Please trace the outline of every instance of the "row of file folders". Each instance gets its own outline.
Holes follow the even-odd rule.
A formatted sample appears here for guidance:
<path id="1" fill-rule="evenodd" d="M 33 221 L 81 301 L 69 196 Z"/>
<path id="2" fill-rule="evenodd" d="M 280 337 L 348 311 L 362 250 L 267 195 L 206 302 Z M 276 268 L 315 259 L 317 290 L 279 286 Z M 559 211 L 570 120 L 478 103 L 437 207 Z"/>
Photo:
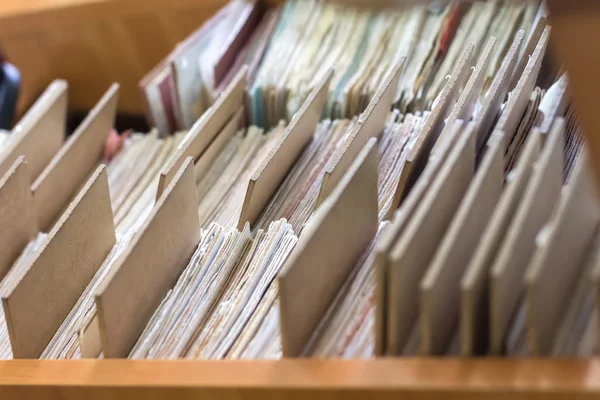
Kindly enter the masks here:
<path id="1" fill-rule="evenodd" d="M 297 23 L 319 16 L 336 22 L 327 32 L 346 31 L 367 12 L 312 2 L 293 2 L 255 17 L 257 26 L 272 17 L 273 32 L 255 66 L 243 61 L 188 130 L 168 136 L 156 131 L 119 136 L 112 130 L 118 101 L 118 84 L 112 85 L 73 134 L 63 144 L 68 84 L 55 80 L 12 131 L 0 134 L 0 270 L 1 280 L 0 358 L 191 358 L 372 357 L 380 355 L 429 355 L 580 356 L 593 354 L 598 344 L 596 288 L 600 281 L 598 225 L 600 218 L 593 172 L 568 91 L 568 79 L 549 53 L 550 30 L 541 7 L 510 1 L 367 14 L 371 31 L 396 29 L 395 19 L 423 15 L 415 31 L 384 32 L 381 36 L 414 43 L 396 53 L 377 41 L 362 38 L 366 66 L 349 67 L 359 78 L 335 64 L 296 54 L 285 77 L 300 86 L 278 85 L 269 114 L 254 125 L 251 90 L 263 91 L 256 70 L 283 68 L 278 51 L 311 48 L 297 36 Z M 414 37 L 435 37 L 426 58 L 415 49 Z M 426 79 L 416 58 L 425 59 L 444 42 L 443 58 L 437 49 Z M 345 44 L 335 35 L 326 40 L 329 52 Z M 232 43 L 258 35 L 245 27 Z M 248 2 L 245 15 L 253 15 L 256 5 Z M 307 82 L 297 64 L 311 71 Z M 429 19 L 441 18 L 437 32 Z M 443 30 L 453 25 L 453 39 Z"/>

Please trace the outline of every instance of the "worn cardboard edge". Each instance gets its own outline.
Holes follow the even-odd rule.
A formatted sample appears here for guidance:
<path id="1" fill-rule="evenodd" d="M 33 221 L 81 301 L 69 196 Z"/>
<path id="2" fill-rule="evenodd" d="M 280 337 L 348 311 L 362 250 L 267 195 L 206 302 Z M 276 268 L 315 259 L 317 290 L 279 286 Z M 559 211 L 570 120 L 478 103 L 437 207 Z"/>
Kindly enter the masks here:
<path id="1" fill-rule="evenodd" d="M 379 87 L 373 97 L 346 139 L 341 149 L 338 150 L 325 168 L 324 176 L 317 201 L 317 208 L 326 199 L 348 169 L 369 138 L 379 136 L 385 128 L 386 120 L 394 102 L 400 80 L 405 68 L 406 57 L 402 57 L 393 68 Z"/>
<path id="2" fill-rule="evenodd" d="M 460 307 L 459 285 L 462 274 L 457 272 L 452 275 L 457 278 L 449 289 L 442 292 L 442 288 L 448 288 L 449 282 L 447 276 L 450 268 L 463 268 L 467 265 L 456 259 L 462 254 L 468 254 L 468 250 L 458 245 L 471 245 L 474 252 L 477 242 L 461 243 L 460 239 L 463 234 L 480 236 L 490 218 L 502 190 L 503 178 L 503 171 L 502 132 L 495 131 L 491 137 L 483 159 L 459 207 L 434 256 L 420 285 L 421 293 L 421 352 L 425 355 L 442 355 L 445 349 L 441 343 L 435 343 L 435 336 L 440 334 L 447 337 L 451 337 L 455 331 L 444 330 L 435 322 L 436 314 L 447 313 L 459 315 L 458 311 Z M 485 216 L 480 226 L 473 227 L 471 215 L 475 207 L 479 207 L 477 215 L 480 219 L 485 209 Z M 444 296 L 445 301 L 434 303 L 434 297 Z M 435 310 L 436 304 L 445 303 L 443 310 Z M 456 293 L 456 301 L 451 301 L 447 298 Z M 492 193 L 492 198 L 484 198 Z M 483 205 L 483 201 L 489 202 Z M 467 223 L 471 224 L 469 229 Z"/>
<path id="3" fill-rule="evenodd" d="M 501 65 L 483 102 L 478 119 L 478 128 L 476 150 L 477 153 L 481 152 L 484 145 L 487 142 L 490 131 L 508 91 L 508 87 L 518 56 L 524 36 L 524 31 L 520 29 L 517 33 L 508 51 L 505 56 Z"/>
<path id="4" fill-rule="evenodd" d="M 51 231 L 46 240 L 27 265 L 11 282 L 2 293 L 2 301 L 14 358 L 38 358 L 91 279 L 116 241 L 106 168 L 101 164 L 92 175 Z M 48 273 L 57 274 L 65 274 L 59 280 L 74 280 L 73 270 L 81 274 L 85 272 L 89 277 L 83 278 L 74 293 L 65 293 L 66 287 L 53 287 L 48 290 L 38 290 L 49 284 L 46 280 Z M 86 260 L 90 263 L 84 266 L 67 264 L 81 262 L 73 251 L 84 251 L 86 255 L 92 254 L 98 257 L 94 260 Z M 66 295 L 72 300 L 66 304 L 56 303 L 56 297 L 42 297 L 59 291 L 62 297 Z M 52 319 L 44 321 L 50 314 L 45 314 L 43 318 L 38 318 L 40 310 L 35 307 L 50 307 L 55 314 Z M 81 239 L 79 234 L 83 232 L 95 232 L 93 241 L 86 238 Z M 29 340 L 24 340 L 18 336 L 28 333 Z M 50 271 L 47 269 L 59 265 L 64 269 L 55 268 Z M 93 270 L 83 271 L 91 265 Z M 30 319 L 25 318 L 24 314 L 29 314 Z M 37 326 L 31 326 L 33 320 Z"/>
<path id="5" fill-rule="evenodd" d="M 63 80 L 54 80 L 12 130 L 10 141 L 5 149 L 0 152 L 0 176 L 4 175 L 18 157 L 24 155 L 28 158 L 31 172 L 31 182 L 35 180 L 40 172 L 58 151 L 63 140 L 66 127 L 68 96 L 68 83 Z M 59 119 L 62 123 L 59 129 L 53 130 L 47 127 L 42 128 L 41 124 L 52 118 Z M 52 146 L 48 142 L 48 136 L 52 136 Z"/>
<path id="6" fill-rule="evenodd" d="M 376 138 L 371 138 L 360 153 L 331 195 L 316 212 L 311 221 L 306 227 L 297 245 L 283 267 L 278 277 L 282 350 L 284 356 L 299 356 L 316 328 L 327 311 L 331 302 L 347 278 L 352 269 L 377 232 L 377 221 L 378 206 L 377 199 L 378 151 Z M 325 254 L 324 247 L 338 250 L 333 250 Z M 354 212 L 360 210 L 359 214 Z"/>
<path id="7" fill-rule="evenodd" d="M 215 159 L 217 158 L 220 152 L 241 126 L 244 113 L 244 106 L 240 107 L 223 128 L 216 136 L 197 161 L 194 166 L 195 173 L 197 182 L 201 180 L 207 172 Z"/>
<path id="8" fill-rule="evenodd" d="M 497 39 L 493 36 L 488 39 L 485 47 L 481 53 L 473 71 L 470 76 L 465 87 L 462 91 L 457 102 L 454 107 L 441 133 L 432 150 L 432 153 L 436 152 L 445 140 L 456 119 L 468 120 L 472 116 L 478 97 L 481 92 L 491 58 L 492 51 L 494 50 Z"/>
<path id="9" fill-rule="evenodd" d="M 176 152 L 165 165 L 162 170 L 159 177 L 159 182 L 156 199 L 158 200 L 168 185 L 172 180 L 187 157 L 192 157 L 195 162 L 199 158 L 230 119 L 244 103 L 244 92 L 246 87 L 248 67 L 243 66 L 224 91 L 217 99 L 213 105 L 197 120 L 181 142 Z"/>
<path id="10" fill-rule="evenodd" d="M 546 26 L 537 44 L 533 53 L 529 58 L 526 66 L 515 88 L 510 94 L 505 108 L 501 114 L 495 128 L 505 133 L 504 146 L 507 148 L 518 126 L 529 101 L 530 95 L 534 88 L 539 71 L 540 71 L 550 36 L 551 28 Z"/>
<path id="11" fill-rule="evenodd" d="M 333 75 L 333 69 L 329 69 L 309 95 L 293 118 L 268 155 L 250 179 L 238 222 L 238 229 L 242 229 L 248 221 L 251 225 L 256 220 L 275 191 L 295 162 L 298 157 L 311 139 L 322 114 L 322 110 L 326 102 L 330 83 Z"/>
<path id="12" fill-rule="evenodd" d="M 132 292 L 137 289 L 139 295 L 137 300 L 150 304 L 151 309 L 158 305 L 165 294 L 160 290 L 152 291 L 140 283 L 130 282 L 138 274 L 130 272 L 136 268 L 146 274 L 155 274 L 154 279 L 144 281 L 148 285 L 158 282 L 162 289 L 174 284 L 180 273 L 184 269 L 200 239 L 201 230 L 197 214 L 197 198 L 192 156 L 188 157 L 182 165 L 131 242 L 119 257 L 104 281 L 95 294 L 98 318 L 104 354 L 105 358 L 117 358 L 126 357 L 151 315 L 122 315 L 125 311 L 123 307 L 111 307 L 111 303 L 120 303 L 121 299 L 129 298 L 128 304 L 136 300 L 131 300 Z M 180 239 L 185 242 L 167 247 L 153 245 L 152 240 L 159 236 L 167 243 Z M 144 257 L 153 262 L 165 263 L 154 268 L 146 263 L 139 263 L 130 260 L 134 255 Z M 107 324 L 108 318 L 127 321 L 117 326 Z M 141 253 L 136 249 L 147 247 L 156 254 Z M 129 308 L 138 309 L 139 304 L 130 304 Z M 169 219 L 167 212 L 178 211 Z M 172 238 L 164 237 L 168 231 Z M 123 282 L 127 284 L 127 288 L 123 288 Z M 168 265 L 179 262 L 180 265 Z"/>
<path id="13" fill-rule="evenodd" d="M 444 120 L 447 116 L 451 101 L 455 96 L 456 92 L 459 90 L 458 83 L 464 81 L 464 78 L 470 70 L 469 65 L 474 49 L 474 43 L 469 43 L 463 51 L 450 77 L 439 95 L 434 108 L 428 118 L 417 140 L 413 146 L 401 174 L 397 191 L 400 195 L 400 203 L 404 200 L 411 189 L 421 174 L 427 162 L 429 155 L 443 128 Z"/>
<path id="14" fill-rule="evenodd" d="M 113 83 L 62 147 L 34 182 L 32 188 L 38 211 L 40 229 L 48 230 L 70 198 L 75 195 L 75 191 L 79 188 L 101 160 L 104 148 L 105 140 L 98 141 L 99 148 L 87 149 L 98 157 L 87 156 L 84 160 L 87 165 L 75 165 L 78 158 L 77 149 L 81 144 L 95 138 L 85 134 L 91 129 L 96 128 L 95 123 L 100 119 L 109 115 L 110 125 L 106 128 L 106 139 L 115 121 L 120 84 Z M 59 206 L 56 202 L 47 202 L 51 193 L 65 199 Z M 71 171 L 80 171 L 69 176 L 55 176 L 59 169 Z M 60 192 L 56 193 L 55 185 L 60 179 Z M 80 181 L 76 180 L 82 173 L 86 175 Z M 40 201 L 40 196 L 45 197 Z"/>
<path id="15" fill-rule="evenodd" d="M 488 326 L 487 319 L 480 313 L 487 313 L 489 307 L 487 307 L 489 270 L 496 256 L 496 250 L 492 250 L 492 247 L 500 246 L 499 242 L 504 238 L 505 232 L 501 225 L 507 225 L 512 219 L 517 203 L 522 196 L 540 151 L 540 134 L 535 130 L 530 133 L 525 144 L 524 150 L 517 163 L 515 173 L 505 186 L 491 218 L 469 263 L 463 275 L 460 286 L 461 296 L 460 322 L 461 348 L 460 352 L 464 356 L 471 356 L 480 351 L 477 337 L 482 341 L 487 341 L 487 336 L 480 333 L 477 336 L 474 332 L 476 326 Z M 477 318 L 486 319 L 482 321 Z"/>
<path id="16" fill-rule="evenodd" d="M 519 299 L 514 297 L 507 298 L 502 291 L 502 284 L 506 282 L 506 277 L 515 267 L 509 268 L 513 250 L 517 239 L 526 228 L 525 223 L 533 207 L 543 205 L 533 204 L 543 186 L 550 187 L 555 183 L 550 177 L 552 172 L 561 176 L 553 178 L 562 184 L 562 169 L 563 151 L 564 119 L 557 119 L 553 125 L 550 136 L 546 141 L 539 159 L 536 163 L 530 180 L 527 185 L 522 201 L 515 213 L 514 217 L 498 252 L 490 271 L 490 287 L 491 291 L 490 314 L 490 351 L 494 354 L 498 354 L 502 351 L 511 315 L 514 310 L 506 310 L 514 306 Z M 553 157 L 560 158 L 560 166 L 552 165 Z M 556 198 L 544 199 L 551 204 L 556 203 Z M 560 172 L 551 170 L 559 167 Z M 537 133 L 536 129 L 533 134 Z"/>
<path id="17" fill-rule="evenodd" d="M 519 59 L 514 71 L 509 88 L 510 91 L 514 90 L 517 86 L 520 79 L 529 61 L 530 56 L 532 56 L 535 49 L 547 24 L 547 16 L 541 16 L 535 23 L 534 27 L 528 39 L 522 55 Z"/>
<path id="18" fill-rule="evenodd" d="M 38 231 L 38 227 L 34 201 L 30 188 L 30 177 L 24 156 L 19 156 L 0 180 L 0 225 L 3 229 L 0 233 L 0 246 L 0 279 L 2 279 L 30 241 L 34 239 Z"/>

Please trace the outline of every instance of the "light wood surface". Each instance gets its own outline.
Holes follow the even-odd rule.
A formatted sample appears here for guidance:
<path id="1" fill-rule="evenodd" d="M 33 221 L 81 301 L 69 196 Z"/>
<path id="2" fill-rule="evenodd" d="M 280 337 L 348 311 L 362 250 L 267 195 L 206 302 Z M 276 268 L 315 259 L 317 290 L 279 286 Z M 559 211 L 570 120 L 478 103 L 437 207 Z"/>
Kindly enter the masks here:
<path id="1" fill-rule="evenodd" d="M 0 4 L 0 46 L 8 58 L 20 70 L 22 81 L 22 88 L 19 104 L 19 114 L 23 113 L 55 78 L 65 79 L 70 83 L 69 108 L 89 111 L 111 82 L 121 82 L 123 90 L 121 94 L 120 111 L 141 114 L 144 110 L 137 85 L 138 81 L 181 41 L 224 5 L 227 0 L 65 0 L 2 0 Z"/>
<path id="2" fill-rule="evenodd" d="M 122 400 L 175 398 L 184 400 L 199 399 L 288 399 L 327 400 L 348 398 L 357 399 L 390 399 L 431 400 L 435 399 L 466 400 L 502 399 L 535 400 L 542 399 L 565 400 L 596 399 L 600 392 L 600 360 L 502 360 L 496 359 L 444 360 L 418 359 L 398 360 L 292 360 L 270 361 L 133 361 L 117 360 L 47 361 L 16 361 L 0 362 L 0 397 L 24 400 L 41 400 L 52 399 L 71 400 L 85 398 Z M 507 397 L 507 387 L 511 395 Z"/>
<path id="3" fill-rule="evenodd" d="M 597 128 L 600 124 L 600 114 L 597 107 L 600 90 L 600 78 L 596 67 L 600 61 L 600 47 L 594 44 L 600 33 L 600 3 L 593 0 L 568 1 L 550 0 L 546 2 L 550 10 L 550 23 L 553 29 L 552 44 L 557 56 L 564 64 L 569 73 L 569 82 L 573 97 L 573 102 L 588 143 L 592 162 L 595 168 L 597 182 L 600 182 L 600 136 L 597 132 Z"/>

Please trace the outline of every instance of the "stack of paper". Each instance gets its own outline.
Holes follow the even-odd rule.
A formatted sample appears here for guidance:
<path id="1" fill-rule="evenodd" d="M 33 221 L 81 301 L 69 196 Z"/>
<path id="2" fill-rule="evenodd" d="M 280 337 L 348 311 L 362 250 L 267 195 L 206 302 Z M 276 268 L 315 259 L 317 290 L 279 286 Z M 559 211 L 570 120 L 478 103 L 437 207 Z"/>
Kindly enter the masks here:
<path id="1" fill-rule="evenodd" d="M 539 1 L 512 0 L 465 3 L 435 2 L 429 5 L 409 8 L 378 10 L 360 9 L 327 2 L 288 0 L 283 7 L 268 11 L 261 16 L 260 7 L 252 0 L 232 0 L 142 79 L 140 87 L 146 105 L 149 122 L 164 134 L 180 129 L 189 129 L 193 123 L 210 105 L 244 63 L 249 65 L 247 111 L 250 122 L 260 127 L 274 127 L 281 119 L 289 120 L 329 68 L 335 71 L 324 116 L 331 118 L 351 118 L 363 111 L 379 85 L 402 55 L 408 58 L 406 71 L 400 83 L 395 100 L 400 111 L 420 112 L 431 108 L 466 43 L 473 42 L 476 53 L 482 50 L 486 38 L 495 35 L 499 40 L 486 71 L 484 90 L 490 86 L 517 30 L 524 29 L 529 40 L 541 13 Z"/>
<path id="2" fill-rule="evenodd" d="M 266 39 L 270 33 L 269 25 L 274 16 L 271 14 L 265 18 L 265 23 L 259 29 L 266 38 L 256 38 L 246 50 L 242 50 L 261 18 L 259 5 L 253 0 L 233 0 L 190 36 L 140 81 L 140 89 L 147 108 L 146 112 L 148 119 L 163 135 L 184 129 L 189 129 L 193 124 L 214 101 L 229 71 L 240 67 L 244 63 L 256 63 L 262 56 Z M 236 62 L 236 58 L 241 51 L 247 53 Z"/>
<path id="3" fill-rule="evenodd" d="M 197 175 L 197 189 L 199 196 L 199 205 L 198 210 L 201 226 L 207 227 L 211 222 L 215 222 L 227 228 L 232 228 L 237 225 L 243 201 L 243 197 L 250 177 L 269 153 L 275 142 L 283 131 L 284 125 L 280 125 L 265 135 L 262 129 L 251 126 L 247 130 L 238 132 L 231 137 L 211 164 L 206 165 L 206 170 Z"/>
<path id="4" fill-rule="evenodd" d="M 580 127 L 570 103 L 566 74 L 547 85 L 540 79 L 551 29 L 532 29 L 541 5 L 517 0 L 441 4 L 390 11 L 359 9 L 318 1 L 288 1 L 283 8 L 262 13 L 254 1 L 234 0 L 177 49 L 141 85 L 158 129 L 146 135 L 133 134 L 106 167 L 118 240 L 46 348 L 41 358 L 101 357 L 100 330 L 107 330 L 104 301 L 116 292 L 100 289 L 117 266 L 128 271 L 155 245 L 164 268 L 174 257 L 180 260 L 162 276 L 153 265 L 153 282 L 137 293 L 151 304 L 125 329 L 128 342 L 115 352 L 115 339 L 103 337 L 107 356 L 130 354 L 129 358 L 278 358 L 291 355 L 323 357 L 371 357 L 381 353 L 393 355 L 567 355 L 590 354 L 598 344 L 593 290 L 599 285 L 597 233 L 600 213 Z M 175 205 L 186 211 L 192 235 L 179 235 L 187 250 L 169 254 L 170 240 L 180 232 L 164 222 L 178 219 Z M 225 91 L 229 82 L 243 82 L 243 64 L 248 64 L 248 96 L 242 101 L 243 83 Z M 191 131 L 162 138 L 160 134 L 192 126 Z M 176 181 L 166 164 L 176 171 L 185 163 Z M 96 315 L 95 293 L 104 312 Z M 224 90 L 212 109 L 196 121 Z M 159 193 L 171 193 L 154 206 Z M 244 125 L 244 112 L 255 125 Z"/>
<path id="5" fill-rule="evenodd" d="M 310 91 L 326 72 L 330 66 L 336 71 L 331 84 L 328 105 L 324 115 L 338 118 L 350 117 L 362 111 L 387 72 L 400 56 L 411 53 L 415 45 L 414 38 L 418 37 L 425 9 L 381 12 L 359 10 L 313 1 L 290 1 L 285 4 L 280 20 L 251 89 L 253 123 L 264 126 L 272 126 L 280 119 L 289 119 L 298 109 Z M 280 63 L 281 59 L 289 59 L 289 63 Z"/>
<path id="6" fill-rule="evenodd" d="M 391 114 L 392 118 L 388 123 L 379 140 L 379 220 L 382 221 L 388 217 L 392 204 L 392 200 L 398 189 L 399 182 L 401 175 L 404 170 L 408 156 L 414 144 L 421 135 L 423 128 L 423 123 L 427 120 L 423 116 L 408 114 L 402 118 L 396 109 Z M 397 115 L 398 120 L 394 120 Z"/>
<path id="7" fill-rule="evenodd" d="M 271 224 L 267 232 L 260 230 L 251 238 L 248 225 L 242 232 L 227 230 L 214 223 L 204 235 L 195 254 L 173 289 L 165 298 L 148 324 L 130 355 L 131 358 L 221 358 L 225 356 L 238 334 L 244 327 L 273 280 L 297 240 L 289 224 L 284 219 Z"/>
<path id="8" fill-rule="evenodd" d="M 134 134 L 128 138 L 123 149 L 118 153 L 116 157 L 107 164 L 107 170 L 117 233 L 125 234 L 131 230 L 135 230 L 144 220 L 154 205 L 158 183 L 158 175 L 163 166 L 177 149 L 185 134 L 181 133 L 162 139 L 158 137 L 158 133 L 154 131 L 146 135 L 142 134 Z"/>
<path id="9" fill-rule="evenodd" d="M 283 218 L 289 220 L 296 232 L 300 232 L 314 208 L 322 180 L 323 172 L 325 165 L 334 152 L 344 140 L 344 136 L 352 126 L 351 122 L 347 120 L 330 121 L 326 120 L 318 125 L 312 140 L 300 156 L 287 176 L 271 199 L 256 223 L 257 228 L 266 228 L 273 221 Z"/>

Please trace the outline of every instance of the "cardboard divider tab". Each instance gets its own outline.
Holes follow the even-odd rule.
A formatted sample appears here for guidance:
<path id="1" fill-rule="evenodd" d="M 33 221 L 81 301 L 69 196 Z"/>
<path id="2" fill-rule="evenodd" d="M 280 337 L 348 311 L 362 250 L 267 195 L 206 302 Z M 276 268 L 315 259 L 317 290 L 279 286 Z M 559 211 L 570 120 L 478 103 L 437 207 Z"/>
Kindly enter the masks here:
<path id="1" fill-rule="evenodd" d="M 456 120 L 459 119 L 466 121 L 470 120 L 473 115 L 477 102 L 482 91 L 486 76 L 492 56 L 492 52 L 495 48 L 496 38 L 492 36 L 488 40 L 478 59 L 474 69 L 465 87 L 462 91 L 457 102 L 449 116 L 432 150 L 432 153 L 436 152 L 445 140 L 452 129 Z"/>
<path id="2" fill-rule="evenodd" d="M 511 93 L 508 99 L 507 103 L 496 124 L 494 129 L 504 132 L 505 136 L 504 141 L 505 148 L 507 148 L 517 129 L 528 104 L 532 91 L 534 90 L 536 81 L 539 74 L 549 41 L 551 28 L 546 26 L 537 44 L 533 53 L 529 58 L 526 66 L 515 88 Z"/>
<path id="3" fill-rule="evenodd" d="M 539 155 L 541 142 L 539 133 L 533 131 L 526 140 L 525 146 L 514 170 L 508 176 L 498 203 L 487 226 L 484 231 L 472 257 L 461 280 L 460 334 L 460 353 L 464 356 L 470 356 L 483 353 L 487 350 L 489 297 L 489 271 L 510 223 L 521 199 L 531 175 L 534 163 Z"/>
<path id="4" fill-rule="evenodd" d="M 452 337 L 457 327 L 460 305 L 460 295 L 459 288 L 462 275 L 493 212 L 501 193 L 504 179 L 503 145 L 501 132 L 495 132 L 491 137 L 481 164 L 434 257 L 421 284 L 421 343 L 420 352 L 424 355 L 443 355 L 450 344 L 447 340 Z"/>
<path id="5" fill-rule="evenodd" d="M 224 91 L 217 99 L 213 105 L 197 120 L 179 145 L 176 152 L 162 169 L 159 179 L 157 194 L 157 200 L 161 197 L 165 189 L 172 180 L 187 157 L 192 157 L 195 162 L 205 151 L 217 136 L 243 104 L 247 78 L 247 66 L 243 66 Z"/>
<path id="6" fill-rule="evenodd" d="M 549 137 L 546 141 L 539 160 L 534 166 L 533 174 L 509 228 L 490 272 L 491 283 L 490 326 L 490 351 L 494 354 L 500 354 L 503 350 L 506 337 L 511 319 L 518 305 L 524 290 L 524 275 L 535 249 L 535 237 L 540 229 L 546 224 L 557 202 L 562 186 L 564 132 L 564 120 L 557 119 L 551 130 Z M 539 134 L 535 129 L 531 134 Z"/>
<path id="7" fill-rule="evenodd" d="M 388 346 L 386 339 L 386 329 L 388 317 L 388 290 L 389 280 L 388 276 L 389 270 L 389 253 L 400 234 L 404 229 L 415 210 L 422 200 L 446 158 L 448 153 L 454 146 L 462 128 L 462 124 L 454 124 L 453 128 L 436 151 L 432 153 L 422 175 L 395 214 L 390 225 L 385 228 L 375 246 L 375 257 L 374 266 L 377 275 L 376 284 L 376 310 L 375 323 L 376 327 L 375 350 L 378 355 L 383 354 Z"/>
<path id="8" fill-rule="evenodd" d="M 414 215 L 395 244 L 390 254 L 388 297 L 388 319 L 387 324 L 388 352 L 392 354 L 400 354 L 407 343 L 412 329 L 417 321 L 419 310 L 419 284 L 425 271 L 468 187 L 474 172 L 475 158 L 475 123 L 469 123 L 465 128 L 462 121 L 458 121 L 454 124 L 464 127 L 457 142 L 432 183 L 431 187 L 417 208 Z"/>
<path id="9" fill-rule="evenodd" d="M 2 279 L 30 241 L 34 239 L 38 233 L 37 218 L 33 198 L 30 187 L 31 181 L 26 162 L 24 156 L 19 156 L 0 181 L 0 228 L 0 273 L 0 279 Z"/>
<path id="10" fill-rule="evenodd" d="M 401 202 L 405 199 L 424 169 L 430 154 L 445 124 L 444 120 L 448 117 L 449 111 L 453 102 L 456 98 L 461 87 L 461 82 L 467 81 L 466 77 L 471 70 L 470 65 L 474 50 L 474 43 L 469 43 L 463 51 L 453 71 L 444 87 L 438 97 L 435 103 L 432 111 L 424 125 L 422 130 L 416 142 L 413 146 L 408 156 L 400 177 L 397 192 Z"/>
<path id="11" fill-rule="evenodd" d="M 1 152 L 0 161 L 0 176 L 3 176 L 19 156 L 26 156 L 31 183 L 37 178 L 59 150 L 64 140 L 66 128 L 68 99 L 68 83 L 62 80 L 54 80 L 24 116 L 11 131 L 11 139 L 6 148 Z"/>
<path id="12" fill-rule="evenodd" d="M 333 192 L 317 210 L 311 220 L 306 226 L 297 245 L 282 269 L 278 278 L 280 307 L 280 320 L 283 356 L 292 357 L 299 356 L 354 266 L 377 232 L 378 226 L 378 202 L 377 193 L 378 171 L 378 150 L 376 138 L 370 138 L 365 146 Z"/>
<path id="13" fill-rule="evenodd" d="M 514 39 L 502 62 L 501 66 L 493 80 L 481 105 L 476 121 L 478 125 L 476 152 L 479 154 L 482 150 L 490 135 L 492 126 L 506 97 L 512 73 L 516 64 L 524 35 L 524 31 L 520 30 L 516 34 Z"/>
<path id="14" fill-rule="evenodd" d="M 246 222 L 253 224 L 260 214 L 302 151 L 311 139 L 322 114 L 323 107 L 326 104 L 330 82 L 333 75 L 333 69 L 329 69 L 322 79 L 311 92 L 300 109 L 294 116 L 267 157 L 253 175 L 249 181 L 238 223 L 238 229 L 242 230 Z"/>
<path id="15" fill-rule="evenodd" d="M 93 318 L 88 321 L 87 325 L 83 326 L 78 332 L 78 336 L 81 354 L 81 358 L 97 358 L 102 351 L 102 342 L 98 317 L 97 313 Z"/>
<path id="16" fill-rule="evenodd" d="M 540 14 L 541 8 L 540 9 L 533 27 L 528 34 L 527 42 L 525 47 L 520 55 L 518 62 L 513 73 L 509 90 L 512 91 L 516 88 L 527 65 L 531 56 L 532 56 L 545 28 L 547 24 L 547 14 Z"/>
<path id="17" fill-rule="evenodd" d="M 197 182 L 203 177 L 219 154 L 220 152 L 228 142 L 235 134 L 242 125 L 244 114 L 244 108 L 242 105 L 238 110 L 231 118 L 206 149 L 204 152 L 196 162 L 194 168 Z"/>
<path id="18" fill-rule="evenodd" d="M 539 108 L 544 114 L 543 120 L 539 128 L 541 133 L 545 136 L 551 128 L 555 118 L 565 116 L 568 107 L 570 103 L 571 97 L 568 88 L 568 79 L 567 75 L 563 75 L 558 79 L 546 93 L 540 104 Z M 546 104 L 546 100 L 553 100 Z"/>
<path id="19" fill-rule="evenodd" d="M 119 84 L 113 84 L 106 92 L 63 146 L 32 185 L 38 216 L 39 226 L 42 231 L 47 231 L 51 229 L 53 223 L 86 180 L 102 160 L 106 141 L 110 131 L 113 127 L 117 109 L 119 88 Z"/>
<path id="20" fill-rule="evenodd" d="M 96 294 L 96 302 L 104 355 L 105 358 L 119 358 L 126 357 L 154 312 L 169 289 L 174 286 L 180 274 L 187 265 L 200 240 L 201 231 L 197 211 L 197 197 L 192 157 L 188 157 L 166 189 L 149 216 L 140 228 L 126 250 L 120 255 L 113 268 Z"/>
<path id="21" fill-rule="evenodd" d="M 51 231 L 46 241 L 36 253 L 24 272 L 15 278 L 2 295 L 2 300 L 14 358 L 38 358 L 76 302 L 112 248 L 116 240 L 107 176 L 105 166 L 101 164 L 90 178 Z"/>
<path id="22" fill-rule="evenodd" d="M 357 121 L 341 149 L 339 149 L 326 166 L 317 202 L 317 206 L 321 204 L 329 195 L 337 185 L 367 141 L 372 137 L 377 137 L 384 131 L 387 118 L 390 112 L 396 95 L 399 82 L 404 70 L 406 58 L 402 57 L 390 72 L 383 83 L 379 87 L 370 102 L 368 106 Z"/>
<path id="23" fill-rule="evenodd" d="M 549 356 L 554 343 L 554 339 L 567 308 L 580 274 L 587 272 L 582 270 L 600 221 L 600 211 L 595 182 L 584 152 L 579 159 L 568 184 L 563 189 L 552 219 L 540 246 L 536 250 L 525 276 L 528 327 L 527 338 L 528 353 L 533 356 Z"/>

